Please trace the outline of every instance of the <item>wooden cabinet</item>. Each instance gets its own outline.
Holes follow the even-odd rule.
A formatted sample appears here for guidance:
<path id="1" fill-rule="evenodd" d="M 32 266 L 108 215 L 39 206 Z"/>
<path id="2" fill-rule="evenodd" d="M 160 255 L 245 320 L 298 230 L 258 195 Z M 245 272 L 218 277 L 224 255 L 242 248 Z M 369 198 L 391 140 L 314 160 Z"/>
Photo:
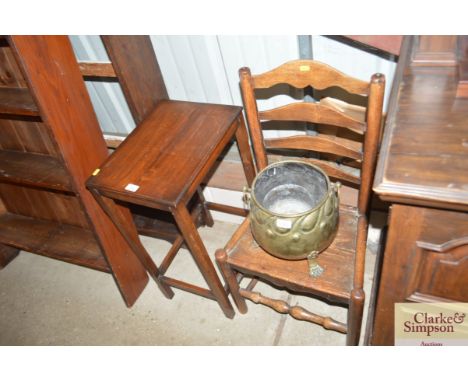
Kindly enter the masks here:
<path id="1" fill-rule="evenodd" d="M 383 260 L 382 274 L 380 280 L 373 332 L 371 344 L 376 345 L 389 345 L 394 343 L 394 333 L 393 322 L 395 302 L 448 302 L 455 301 L 468 302 L 468 218 L 467 213 L 395 204 L 392 208 L 389 224 L 389 232 Z"/>
<path id="2" fill-rule="evenodd" d="M 0 267 L 5 266 L 21 249 L 76 264 L 111 273 L 115 280 L 127 305 L 131 307 L 149 281 L 146 272 L 134 253 L 85 187 L 85 181 L 91 174 L 108 156 L 108 152 L 68 38 L 64 36 L 12 36 L 0 39 Z M 129 211 L 122 208 L 129 228 L 135 230 Z"/>
<path id="3" fill-rule="evenodd" d="M 449 65 L 448 52 L 454 47 L 454 36 L 430 36 L 425 36 L 424 41 L 410 36 L 405 38 L 392 92 L 384 136 L 373 189 L 383 199 L 392 203 L 386 246 L 381 261 L 381 274 L 374 286 L 375 301 L 368 332 L 368 343 L 375 345 L 394 345 L 394 304 L 398 302 L 468 302 L 468 100 L 456 98 L 458 83 L 458 67 Z M 429 54 L 432 45 L 435 53 Z"/>

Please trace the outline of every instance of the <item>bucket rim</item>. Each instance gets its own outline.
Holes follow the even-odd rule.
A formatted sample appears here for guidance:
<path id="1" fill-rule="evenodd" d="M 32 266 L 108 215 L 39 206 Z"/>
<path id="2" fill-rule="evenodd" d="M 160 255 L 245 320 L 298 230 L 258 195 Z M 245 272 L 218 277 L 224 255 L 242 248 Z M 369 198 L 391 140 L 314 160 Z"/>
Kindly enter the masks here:
<path id="1" fill-rule="evenodd" d="M 332 189 L 330 180 L 327 174 L 318 166 L 305 161 L 299 160 L 280 160 L 282 161 L 275 162 L 269 165 L 259 172 L 253 180 L 251 189 L 250 194 L 250 198 L 254 201 L 256 206 L 267 214 L 282 218 L 295 218 L 304 216 L 309 214 L 321 208 L 328 198 L 330 193 Z M 275 213 L 269 210 L 259 203 L 255 196 L 255 186 L 257 181 L 262 174 L 269 169 L 285 163 L 297 163 L 308 166 L 316 170 L 322 174 L 326 180 L 327 186 L 327 191 L 320 201 L 312 208 L 306 211 L 294 214 L 279 213 Z"/>

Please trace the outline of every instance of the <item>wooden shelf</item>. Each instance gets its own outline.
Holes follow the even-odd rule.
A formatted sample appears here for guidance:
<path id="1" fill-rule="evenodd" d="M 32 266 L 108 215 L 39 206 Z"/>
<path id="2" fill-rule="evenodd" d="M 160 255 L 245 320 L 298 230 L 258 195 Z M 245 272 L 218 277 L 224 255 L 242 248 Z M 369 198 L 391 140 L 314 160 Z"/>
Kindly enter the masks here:
<path id="1" fill-rule="evenodd" d="M 9 213 L 0 215 L 0 242 L 24 250 L 67 262 L 87 267 L 106 272 L 111 272 L 106 260 L 103 256 L 94 236 L 91 231 L 82 228 L 51 221 L 37 219 Z"/>
<path id="2" fill-rule="evenodd" d="M 0 114 L 24 115 L 25 116 L 39 116 L 39 111 L 28 89 L 22 88 L 0 87 Z"/>
<path id="3" fill-rule="evenodd" d="M 15 254 L 11 248 L 22 249 L 64 261 L 111 273 L 127 306 L 133 305 L 149 281 L 147 273 L 136 254 L 84 185 L 88 177 L 107 158 L 108 154 L 82 75 L 101 81 L 117 75 L 112 81 L 124 81 L 122 87 L 126 97 L 131 96 L 133 113 L 135 109 L 143 115 L 154 107 L 165 89 L 149 36 L 108 36 L 118 63 L 82 63 L 79 67 L 68 36 L 36 36 L 10 35 L 5 39 L 0 38 L 0 122 L 4 122 L 0 129 L 0 186 L 0 268 Z M 121 209 L 125 227 L 134 230 L 129 210 Z M 146 52 L 151 53 L 153 62 L 150 66 Z"/>
<path id="4" fill-rule="evenodd" d="M 0 150 L 0 181 L 4 182 L 20 184 L 61 191 L 73 192 L 72 182 L 68 173 L 62 163 L 56 158 L 41 154 L 8 150 Z"/>

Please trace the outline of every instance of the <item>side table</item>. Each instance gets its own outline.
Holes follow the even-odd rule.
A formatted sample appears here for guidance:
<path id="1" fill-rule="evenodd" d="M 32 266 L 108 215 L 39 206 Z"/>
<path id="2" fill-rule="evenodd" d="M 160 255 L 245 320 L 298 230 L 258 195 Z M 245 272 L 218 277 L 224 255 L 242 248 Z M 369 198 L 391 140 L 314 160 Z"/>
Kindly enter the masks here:
<path id="1" fill-rule="evenodd" d="M 255 177 L 255 169 L 248 141 L 248 137 L 240 107 L 177 101 L 161 101 L 145 119 L 127 138 L 99 169 L 87 180 L 87 185 L 98 202 L 125 238 L 160 289 L 167 298 L 173 298 L 172 286 L 217 301 L 226 316 L 231 319 L 234 315 L 234 311 L 199 234 L 188 207 L 189 203 L 196 193 L 202 198 L 201 185 L 218 157 L 235 135 L 249 186 Z M 117 206 L 121 202 L 145 206 L 170 212 L 173 216 L 180 232 L 159 268 L 153 261 L 134 231 L 128 230 Z M 209 288 L 205 289 L 164 275 L 184 242 L 190 251 Z M 204 213 L 210 215 L 205 205 Z"/>

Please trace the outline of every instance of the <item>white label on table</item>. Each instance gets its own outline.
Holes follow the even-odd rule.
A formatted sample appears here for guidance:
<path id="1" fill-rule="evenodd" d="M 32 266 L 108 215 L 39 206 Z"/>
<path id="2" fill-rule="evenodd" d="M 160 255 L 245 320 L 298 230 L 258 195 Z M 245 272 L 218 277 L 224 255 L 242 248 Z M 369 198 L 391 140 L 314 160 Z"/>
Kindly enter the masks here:
<path id="1" fill-rule="evenodd" d="M 139 188 L 140 186 L 130 183 L 125 187 L 125 190 L 132 192 L 136 192 Z"/>

